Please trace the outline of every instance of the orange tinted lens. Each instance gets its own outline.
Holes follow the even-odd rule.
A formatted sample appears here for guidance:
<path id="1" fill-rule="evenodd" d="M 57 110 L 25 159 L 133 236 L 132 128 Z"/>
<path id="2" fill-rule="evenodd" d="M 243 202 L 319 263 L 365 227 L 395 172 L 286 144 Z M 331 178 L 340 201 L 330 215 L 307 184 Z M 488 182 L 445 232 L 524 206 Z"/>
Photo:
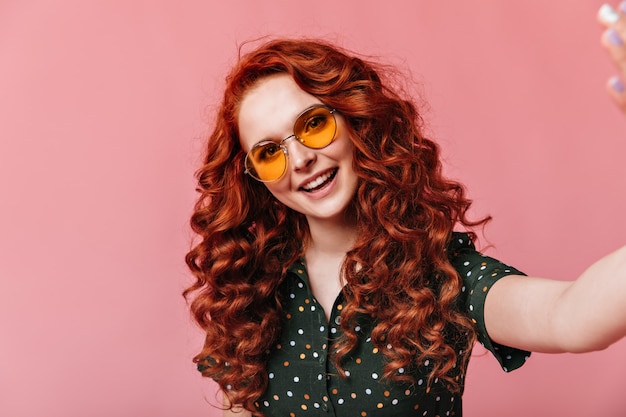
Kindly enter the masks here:
<path id="1" fill-rule="evenodd" d="M 280 178 L 286 170 L 286 156 L 282 149 L 277 143 L 271 142 L 257 144 L 252 148 L 247 157 L 246 162 L 246 168 L 251 175 L 262 181 L 273 181 Z"/>
<path id="2" fill-rule="evenodd" d="M 294 128 L 294 133 L 302 144 L 310 148 L 319 149 L 329 145 L 334 139 L 336 131 L 336 121 L 331 111 L 325 107 L 314 107 L 301 115 L 296 121 Z"/>

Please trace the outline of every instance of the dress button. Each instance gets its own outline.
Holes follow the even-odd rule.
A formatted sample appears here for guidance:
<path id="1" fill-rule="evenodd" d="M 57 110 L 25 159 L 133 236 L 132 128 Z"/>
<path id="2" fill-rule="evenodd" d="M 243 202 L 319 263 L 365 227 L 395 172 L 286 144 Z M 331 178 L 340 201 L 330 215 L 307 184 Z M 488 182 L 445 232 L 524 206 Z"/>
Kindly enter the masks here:
<path id="1" fill-rule="evenodd" d="M 319 361 L 320 365 L 323 365 L 325 362 L 325 358 L 322 354 L 322 356 L 320 356 Z"/>
<path id="2" fill-rule="evenodd" d="M 326 402 L 325 402 L 323 403 L 322 404 L 322 408 L 324 411 L 328 411 L 328 406 Z"/>

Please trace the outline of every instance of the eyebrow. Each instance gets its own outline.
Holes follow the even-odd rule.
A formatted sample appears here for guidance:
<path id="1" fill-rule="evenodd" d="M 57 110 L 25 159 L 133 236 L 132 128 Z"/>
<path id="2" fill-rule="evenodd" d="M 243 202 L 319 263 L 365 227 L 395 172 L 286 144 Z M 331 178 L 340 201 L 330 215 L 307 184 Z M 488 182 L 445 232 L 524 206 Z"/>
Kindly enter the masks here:
<path id="1" fill-rule="evenodd" d="M 303 114 L 312 109 L 318 107 L 329 107 L 325 103 L 319 102 L 320 103 L 315 103 L 307 107 L 298 114 L 292 124 L 292 133 L 284 138 L 279 139 L 273 138 L 265 138 L 258 141 L 254 143 L 250 149 L 251 149 L 257 146 L 268 142 L 279 143 L 283 140 L 295 134 L 294 129 L 295 125 L 297 121 Z"/>

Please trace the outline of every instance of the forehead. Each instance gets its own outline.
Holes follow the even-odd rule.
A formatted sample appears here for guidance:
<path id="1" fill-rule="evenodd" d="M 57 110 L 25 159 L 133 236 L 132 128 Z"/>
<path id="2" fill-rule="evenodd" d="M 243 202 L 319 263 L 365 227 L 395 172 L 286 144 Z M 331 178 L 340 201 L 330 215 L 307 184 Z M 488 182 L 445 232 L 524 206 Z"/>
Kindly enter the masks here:
<path id="1" fill-rule="evenodd" d="M 299 114 L 312 105 L 322 103 L 319 99 L 303 91 L 288 74 L 280 74 L 266 77 L 258 81 L 244 96 L 240 104 L 237 121 L 241 143 L 244 150 L 248 150 L 256 143 L 263 140 L 280 140 L 292 133 L 294 123 Z"/>

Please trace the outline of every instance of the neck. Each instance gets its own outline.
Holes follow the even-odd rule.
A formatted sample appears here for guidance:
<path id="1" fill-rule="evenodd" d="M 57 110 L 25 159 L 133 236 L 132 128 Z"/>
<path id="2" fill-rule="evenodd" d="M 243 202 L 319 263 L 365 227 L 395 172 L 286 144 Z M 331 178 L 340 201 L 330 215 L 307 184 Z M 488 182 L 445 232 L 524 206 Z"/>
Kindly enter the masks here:
<path id="1" fill-rule="evenodd" d="M 356 226 L 355 222 L 343 219 L 337 220 L 330 220 L 308 219 L 308 223 L 310 234 L 310 240 L 306 252 L 329 256 L 344 256 L 348 250 L 350 250 L 354 244 L 356 237 Z"/>

